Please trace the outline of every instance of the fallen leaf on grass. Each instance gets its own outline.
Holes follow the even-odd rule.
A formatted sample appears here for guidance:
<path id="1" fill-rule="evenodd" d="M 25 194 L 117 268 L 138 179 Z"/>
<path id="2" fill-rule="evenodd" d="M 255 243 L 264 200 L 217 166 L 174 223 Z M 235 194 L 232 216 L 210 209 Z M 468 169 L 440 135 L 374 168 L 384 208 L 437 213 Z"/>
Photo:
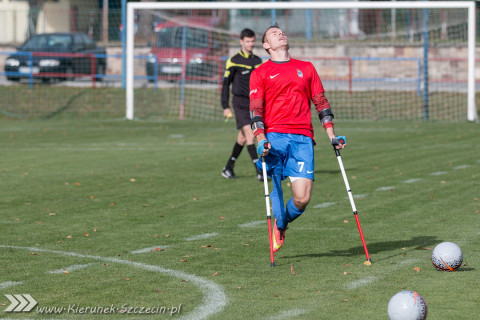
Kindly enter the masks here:
<path id="1" fill-rule="evenodd" d="M 86 237 L 88 237 L 90 235 L 87 233 L 82 234 Z"/>
<path id="2" fill-rule="evenodd" d="M 159 292 L 157 293 L 162 292 L 164 291 L 160 289 L 155 289 L 155 292 Z"/>
<path id="3" fill-rule="evenodd" d="M 130 278 L 125 278 L 124 280 L 126 281 L 130 281 Z"/>
<path id="4" fill-rule="evenodd" d="M 155 251 L 164 251 L 167 249 L 161 248 L 155 248 Z"/>
<path id="5" fill-rule="evenodd" d="M 65 237 L 68 239 L 71 239 L 73 237 L 70 235 Z"/>
<path id="6" fill-rule="evenodd" d="M 343 220 L 344 223 L 349 223 L 349 221 L 347 220 Z"/>
<path id="7" fill-rule="evenodd" d="M 343 272 L 344 276 L 345 275 L 351 274 L 348 272 Z"/>
<path id="8" fill-rule="evenodd" d="M 219 272 L 215 272 L 212 276 L 216 276 L 218 273 Z"/>
<path id="9" fill-rule="evenodd" d="M 293 264 L 291 264 L 291 272 L 294 276 L 296 274 L 293 267 Z"/>
<path id="10" fill-rule="evenodd" d="M 421 270 L 421 268 L 420 267 L 416 267 L 412 269 L 416 271 L 416 272 L 420 272 Z"/>
<path id="11" fill-rule="evenodd" d="M 184 262 L 189 261 L 186 259 L 182 259 L 179 261 Z"/>
<path id="12" fill-rule="evenodd" d="M 55 216 L 58 214 L 51 212 L 53 213 L 49 213 L 49 216 Z"/>

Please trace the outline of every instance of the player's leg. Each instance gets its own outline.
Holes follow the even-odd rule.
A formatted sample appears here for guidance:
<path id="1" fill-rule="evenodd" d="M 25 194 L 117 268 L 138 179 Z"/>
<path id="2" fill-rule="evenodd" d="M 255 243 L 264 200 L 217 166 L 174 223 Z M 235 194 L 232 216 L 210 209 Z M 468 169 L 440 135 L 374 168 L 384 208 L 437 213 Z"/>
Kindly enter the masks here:
<path id="1" fill-rule="evenodd" d="M 235 179 L 236 177 L 233 170 L 236 161 L 240 155 L 247 140 L 246 139 L 243 128 L 245 125 L 250 124 L 250 117 L 247 111 L 247 117 L 245 116 L 245 112 L 241 106 L 247 105 L 247 109 L 248 111 L 249 100 L 248 98 L 244 98 L 233 96 L 232 101 L 233 108 L 235 113 L 236 126 L 238 130 L 237 140 L 232 151 L 232 153 L 227 163 L 222 172 L 222 176 L 228 179 Z"/>
<path id="2" fill-rule="evenodd" d="M 313 181 L 307 178 L 293 178 L 291 183 L 292 187 L 292 191 L 293 197 L 287 202 L 286 209 L 286 214 L 288 222 L 292 222 L 301 215 L 304 211 L 310 200 Z"/>
<path id="3" fill-rule="evenodd" d="M 243 136 L 244 134 L 246 141 L 247 150 L 252 160 L 255 169 L 257 180 L 262 181 L 263 181 L 263 175 L 261 171 L 256 165 L 258 161 L 258 156 L 255 144 L 255 138 L 251 128 L 251 124 L 248 124 L 242 127 Z"/>
<path id="4" fill-rule="evenodd" d="M 272 180 L 273 187 L 270 195 L 270 199 L 272 203 L 272 210 L 275 218 L 274 229 L 274 234 L 273 251 L 277 252 L 283 245 L 288 222 L 285 210 L 284 200 L 283 198 L 282 181 L 284 178 L 283 170 L 284 154 L 288 146 L 283 139 L 283 134 L 275 133 L 267 133 L 267 139 L 271 144 L 272 148 L 269 153 L 265 158 L 267 169 Z"/>
<path id="5" fill-rule="evenodd" d="M 235 179 L 237 178 L 234 172 L 234 167 L 235 163 L 243 149 L 245 142 L 245 138 L 241 130 L 239 130 L 237 137 L 237 139 L 232 150 L 232 152 L 229 159 L 222 172 L 222 176 L 228 179 Z"/>
<path id="6" fill-rule="evenodd" d="M 285 175 L 289 175 L 292 186 L 292 198 L 287 202 L 286 209 L 286 214 L 288 222 L 292 222 L 303 213 L 310 200 L 313 181 L 314 179 L 314 163 L 313 142 L 311 138 L 300 135 L 289 135 L 290 140 L 285 167 Z"/>
<path id="7" fill-rule="evenodd" d="M 263 176 L 262 171 L 257 168 L 256 164 L 258 161 L 258 157 L 255 145 L 255 138 L 252 130 L 250 120 L 251 122 L 249 107 L 250 102 L 248 98 L 233 96 L 232 102 L 235 112 L 237 124 L 237 128 L 239 128 L 243 134 L 247 148 L 247 150 L 252 160 L 254 166 L 256 177 L 259 181 L 263 181 Z"/>

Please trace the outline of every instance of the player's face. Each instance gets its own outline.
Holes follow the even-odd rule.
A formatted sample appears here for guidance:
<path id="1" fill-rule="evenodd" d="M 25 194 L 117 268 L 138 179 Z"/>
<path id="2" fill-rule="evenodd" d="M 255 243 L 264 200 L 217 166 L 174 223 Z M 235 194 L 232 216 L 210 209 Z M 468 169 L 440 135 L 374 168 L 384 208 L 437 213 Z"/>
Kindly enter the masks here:
<path id="1" fill-rule="evenodd" d="M 240 40 L 241 47 L 244 52 L 251 54 L 253 50 L 255 43 L 255 37 L 244 37 L 244 38 Z"/>
<path id="2" fill-rule="evenodd" d="M 285 33 L 279 28 L 272 28 L 267 31 L 265 38 L 266 40 L 271 49 L 275 50 L 277 48 L 286 47 L 287 51 L 289 47 L 288 43 L 288 39 Z"/>

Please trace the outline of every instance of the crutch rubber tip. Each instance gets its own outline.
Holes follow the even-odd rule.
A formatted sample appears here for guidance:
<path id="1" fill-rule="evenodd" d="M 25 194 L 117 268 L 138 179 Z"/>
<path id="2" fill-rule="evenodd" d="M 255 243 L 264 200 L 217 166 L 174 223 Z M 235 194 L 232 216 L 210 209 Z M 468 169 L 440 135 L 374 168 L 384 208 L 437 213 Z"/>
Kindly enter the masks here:
<path id="1" fill-rule="evenodd" d="M 372 262 L 371 259 L 369 259 L 365 261 L 364 264 L 364 265 L 369 266 L 371 266 Z"/>
<path id="2" fill-rule="evenodd" d="M 271 262 L 271 267 L 275 267 L 276 266 L 275 262 Z"/>

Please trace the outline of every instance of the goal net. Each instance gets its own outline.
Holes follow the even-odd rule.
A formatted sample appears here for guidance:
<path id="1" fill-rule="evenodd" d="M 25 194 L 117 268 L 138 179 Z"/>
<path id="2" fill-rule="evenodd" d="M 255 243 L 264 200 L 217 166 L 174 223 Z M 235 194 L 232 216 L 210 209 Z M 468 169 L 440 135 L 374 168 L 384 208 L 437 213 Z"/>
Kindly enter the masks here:
<path id="1" fill-rule="evenodd" d="M 126 114 L 128 119 L 157 117 L 199 120 L 223 120 L 221 101 L 221 88 L 226 60 L 240 50 L 239 33 L 244 28 L 249 28 L 256 32 L 256 46 L 254 53 L 265 61 L 270 58 L 260 43 L 265 29 L 276 22 L 286 32 L 290 45 L 290 53 L 293 58 L 313 62 L 321 79 L 337 119 L 374 120 L 426 119 L 453 121 L 478 118 L 475 102 L 475 66 L 474 62 L 475 32 L 475 4 L 467 1 L 448 1 L 354 2 L 332 1 L 304 2 L 240 2 L 155 2 L 127 3 L 127 77 Z"/>

